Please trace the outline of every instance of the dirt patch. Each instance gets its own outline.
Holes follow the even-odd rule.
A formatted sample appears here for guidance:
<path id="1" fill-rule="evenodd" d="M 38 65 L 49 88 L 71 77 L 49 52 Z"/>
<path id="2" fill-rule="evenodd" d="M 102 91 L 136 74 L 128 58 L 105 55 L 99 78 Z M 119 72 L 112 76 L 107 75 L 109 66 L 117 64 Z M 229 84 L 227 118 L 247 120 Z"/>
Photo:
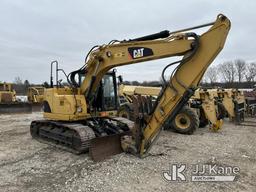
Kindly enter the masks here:
<path id="1" fill-rule="evenodd" d="M 0 191 L 107 191 L 210 191 L 214 190 L 221 191 L 255 191 L 256 187 L 255 181 L 256 179 L 256 148 L 255 132 L 256 126 L 238 126 L 226 121 L 221 131 L 217 133 L 212 133 L 206 128 L 197 130 L 194 135 L 182 135 L 168 131 L 163 131 L 159 139 L 150 152 L 151 155 L 143 159 L 127 154 L 119 154 L 110 159 L 96 163 L 91 160 L 87 153 L 79 156 L 61 150 L 38 142 L 32 139 L 29 133 L 29 126 L 31 121 L 42 117 L 42 113 L 32 113 L 34 114 L 12 115 L 0 115 Z M 193 164 L 201 163 L 222 165 L 229 166 L 238 166 L 240 171 L 236 182 L 210 183 L 212 182 L 168 182 L 163 179 L 162 174 L 163 170 L 168 170 L 169 165 L 174 163 L 184 163 L 189 166 Z M 256 119 L 249 118 L 248 123 L 256 125 Z"/>

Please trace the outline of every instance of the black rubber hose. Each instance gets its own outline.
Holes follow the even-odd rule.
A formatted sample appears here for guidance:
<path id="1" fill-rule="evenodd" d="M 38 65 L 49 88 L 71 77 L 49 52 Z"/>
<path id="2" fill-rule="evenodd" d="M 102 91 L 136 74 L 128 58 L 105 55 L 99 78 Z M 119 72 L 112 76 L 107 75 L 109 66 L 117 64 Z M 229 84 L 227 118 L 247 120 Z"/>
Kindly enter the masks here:
<path id="1" fill-rule="evenodd" d="M 168 85 L 175 91 L 177 92 L 177 91 L 173 86 L 171 80 L 169 85 L 167 82 L 164 76 L 166 69 L 175 64 L 179 63 L 181 64 L 177 66 L 172 73 L 170 78 L 172 78 L 175 72 L 177 72 L 182 65 L 186 62 L 192 58 L 197 51 L 199 46 L 199 38 L 197 34 L 193 33 L 186 33 L 185 35 L 188 37 L 192 37 L 196 40 L 192 43 L 191 48 L 192 51 L 189 56 L 180 60 L 173 62 L 167 65 L 163 70 L 161 75 L 162 77 L 163 82 L 163 86 L 161 91 L 155 102 L 153 107 L 150 113 L 151 114 L 153 113 L 158 104 L 160 99 Z M 184 85 L 176 79 L 179 84 L 181 84 L 184 88 Z M 186 89 L 188 89 L 187 87 Z"/>
<path id="2" fill-rule="evenodd" d="M 142 41 L 153 40 L 161 38 L 165 38 L 169 36 L 170 34 L 171 33 L 167 30 L 163 30 L 165 31 L 162 31 L 158 33 L 153 34 L 141 37 L 129 40 L 128 39 L 129 43 L 131 41 Z"/>

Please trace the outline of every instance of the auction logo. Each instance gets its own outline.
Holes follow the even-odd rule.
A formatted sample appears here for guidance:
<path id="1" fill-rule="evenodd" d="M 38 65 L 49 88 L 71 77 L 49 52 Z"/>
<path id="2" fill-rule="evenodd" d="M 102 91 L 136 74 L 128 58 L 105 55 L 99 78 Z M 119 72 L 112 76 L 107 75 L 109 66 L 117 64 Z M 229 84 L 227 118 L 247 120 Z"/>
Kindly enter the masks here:
<path id="1" fill-rule="evenodd" d="M 167 181 L 178 181 L 180 182 L 189 180 L 186 178 L 190 178 L 190 181 L 195 182 L 224 182 L 235 181 L 236 177 L 239 173 L 240 169 L 236 166 L 223 166 L 215 164 L 200 164 L 192 165 L 189 170 L 189 172 L 187 172 L 188 170 L 186 164 L 174 164 L 170 165 L 169 170 L 165 170 L 162 174 L 163 178 Z"/>
<path id="2" fill-rule="evenodd" d="M 179 165 L 177 164 L 172 164 L 171 166 L 170 164 L 170 169 L 166 171 L 163 171 L 163 176 L 165 180 L 170 181 L 186 181 L 186 177 L 185 177 L 184 173 L 186 170 L 186 165 L 184 164 Z"/>

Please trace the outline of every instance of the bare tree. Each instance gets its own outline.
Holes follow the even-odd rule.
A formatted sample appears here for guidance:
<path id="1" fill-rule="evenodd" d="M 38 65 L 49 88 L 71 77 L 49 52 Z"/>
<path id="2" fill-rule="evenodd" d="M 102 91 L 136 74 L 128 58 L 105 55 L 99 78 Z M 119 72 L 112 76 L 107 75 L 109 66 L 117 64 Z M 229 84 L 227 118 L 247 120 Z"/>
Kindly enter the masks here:
<path id="1" fill-rule="evenodd" d="M 246 76 L 246 81 L 251 82 L 256 80 L 256 63 L 251 63 L 247 65 L 246 69 L 246 73 L 245 78 Z"/>
<path id="2" fill-rule="evenodd" d="M 15 77 L 14 82 L 14 83 L 19 85 L 23 84 L 22 79 L 19 77 Z"/>
<path id="3" fill-rule="evenodd" d="M 207 81 L 211 83 L 217 82 L 217 78 L 218 76 L 217 72 L 217 68 L 213 66 L 214 67 L 209 67 L 207 70 L 205 74 L 205 79 L 204 77 L 205 81 Z"/>
<path id="4" fill-rule="evenodd" d="M 236 71 L 234 64 L 232 61 L 227 61 L 220 65 L 219 66 L 220 74 L 221 72 L 224 81 L 229 83 L 233 83 L 235 79 Z"/>
<path id="5" fill-rule="evenodd" d="M 236 67 L 236 72 L 238 77 L 238 81 L 240 82 L 242 81 L 244 76 L 246 72 L 246 63 L 245 61 L 241 59 L 238 59 L 234 61 L 235 69 Z"/>

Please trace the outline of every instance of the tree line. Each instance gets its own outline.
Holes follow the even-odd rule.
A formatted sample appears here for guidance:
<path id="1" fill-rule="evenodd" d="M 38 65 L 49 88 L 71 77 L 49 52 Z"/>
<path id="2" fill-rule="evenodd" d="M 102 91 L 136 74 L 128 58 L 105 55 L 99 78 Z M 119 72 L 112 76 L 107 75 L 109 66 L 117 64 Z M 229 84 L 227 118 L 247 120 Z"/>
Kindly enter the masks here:
<path id="1" fill-rule="evenodd" d="M 237 59 L 233 61 L 227 61 L 214 66 L 210 66 L 207 70 L 200 84 L 203 87 L 209 88 L 211 87 L 234 88 L 244 88 L 248 89 L 255 88 L 256 82 L 256 63 L 254 62 L 247 62 L 241 59 Z M 124 83 L 128 85 L 132 85 L 153 86 L 158 86 L 162 84 L 161 80 L 157 81 L 145 81 L 141 83 L 137 81 L 125 81 Z"/>
<path id="2" fill-rule="evenodd" d="M 255 82 L 256 80 L 256 63 L 254 62 L 249 63 L 244 60 L 240 59 L 237 59 L 233 61 L 227 61 L 218 65 L 209 67 L 204 77 L 203 82 L 206 83 L 229 83 L 227 84 L 246 82 Z"/>

